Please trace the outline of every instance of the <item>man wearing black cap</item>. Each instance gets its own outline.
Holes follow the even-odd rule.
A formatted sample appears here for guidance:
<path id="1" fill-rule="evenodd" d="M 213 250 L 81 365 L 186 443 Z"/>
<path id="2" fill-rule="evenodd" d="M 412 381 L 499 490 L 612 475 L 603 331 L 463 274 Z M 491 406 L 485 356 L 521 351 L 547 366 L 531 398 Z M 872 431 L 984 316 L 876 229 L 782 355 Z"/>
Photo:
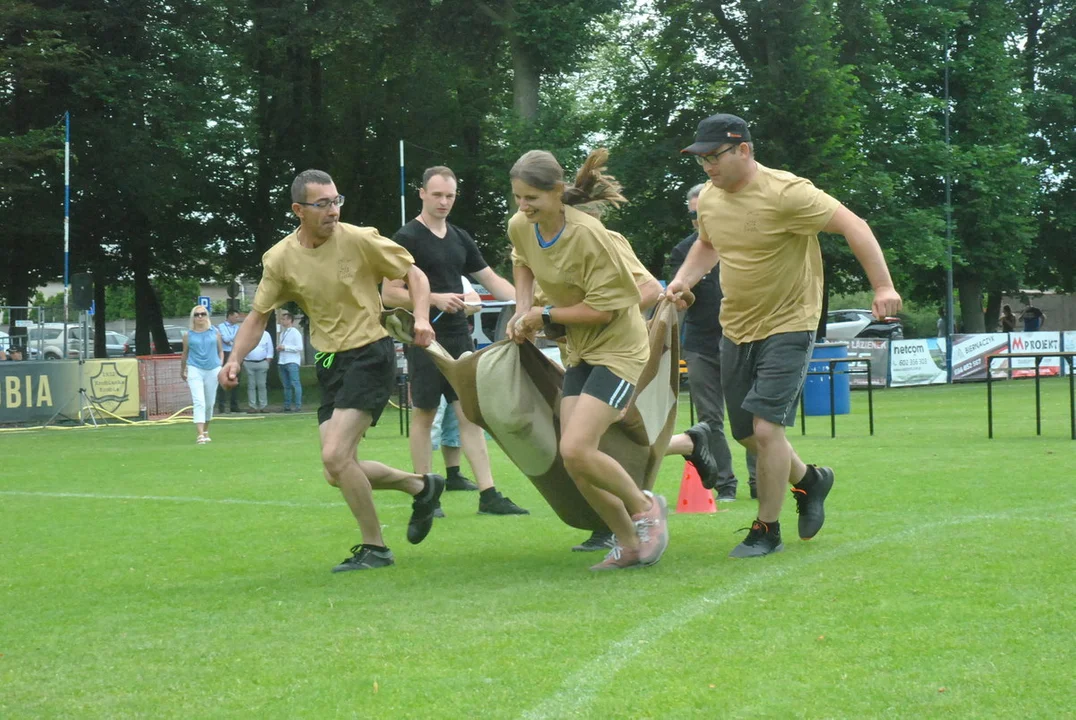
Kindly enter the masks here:
<path id="1" fill-rule="evenodd" d="M 694 155 L 710 179 L 700 195 L 698 209 L 699 237 L 665 293 L 677 300 L 720 260 L 723 297 L 720 317 L 724 332 L 721 347 L 722 381 L 734 438 L 757 454 L 758 516 L 744 541 L 730 552 L 731 557 L 762 556 L 782 549 L 779 521 L 785 482 L 791 483 L 799 517 L 799 536 L 808 541 L 821 529 L 824 521 L 824 502 L 835 480 L 832 468 L 805 465 L 788 442 L 784 427 L 794 424 L 796 401 L 804 383 L 822 303 L 822 260 L 817 235 L 822 231 L 843 235 L 868 276 L 875 293 L 872 310 L 876 318 L 896 314 L 903 303 L 892 282 L 881 248 L 866 222 L 807 180 L 757 163 L 747 122 L 735 115 L 717 114 L 700 121 L 694 142 L 681 153 Z"/>

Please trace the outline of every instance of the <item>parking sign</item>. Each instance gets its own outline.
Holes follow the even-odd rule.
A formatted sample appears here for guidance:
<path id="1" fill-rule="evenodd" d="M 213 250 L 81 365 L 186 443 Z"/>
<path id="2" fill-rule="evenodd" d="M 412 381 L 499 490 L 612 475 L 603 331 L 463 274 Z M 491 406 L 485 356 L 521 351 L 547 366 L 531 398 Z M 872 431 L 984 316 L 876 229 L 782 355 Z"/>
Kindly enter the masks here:
<path id="1" fill-rule="evenodd" d="M 208 312 L 211 311 L 211 298 L 208 296 L 198 296 L 198 304 L 206 308 Z"/>

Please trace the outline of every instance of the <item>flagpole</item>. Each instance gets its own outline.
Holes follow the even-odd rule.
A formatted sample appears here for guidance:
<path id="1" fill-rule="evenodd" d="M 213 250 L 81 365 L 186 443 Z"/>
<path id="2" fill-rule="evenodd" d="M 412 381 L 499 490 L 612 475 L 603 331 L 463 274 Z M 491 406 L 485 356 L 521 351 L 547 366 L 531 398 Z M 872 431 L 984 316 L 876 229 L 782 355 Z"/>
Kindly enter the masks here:
<path id="1" fill-rule="evenodd" d="M 63 228 L 64 250 L 64 273 L 63 277 L 64 291 L 64 358 L 67 358 L 67 334 L 66 327 L 69 321 L 69 303 L 70 291 L 69 286 L 70 224 L 69 217 L 70 195 L 70 115 L 69 111 L 64 114 L 65 132 L 64 154 L 65 158 L 64 183 L 64 223 Z"/>

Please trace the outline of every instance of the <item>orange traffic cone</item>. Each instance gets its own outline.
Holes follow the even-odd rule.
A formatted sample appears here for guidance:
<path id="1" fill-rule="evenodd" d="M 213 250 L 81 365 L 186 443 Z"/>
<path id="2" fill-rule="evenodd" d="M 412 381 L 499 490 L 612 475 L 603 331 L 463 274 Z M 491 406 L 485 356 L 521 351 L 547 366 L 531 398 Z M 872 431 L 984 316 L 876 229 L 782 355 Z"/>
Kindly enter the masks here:
<path id="1" fill-rule="evenodd" d="M 677 503 L 676 512 L 681 513 L 718 513 L 712 492 L 703 487 L 698 471 L 691 462 L 686 462 L 684 469 Z"/>

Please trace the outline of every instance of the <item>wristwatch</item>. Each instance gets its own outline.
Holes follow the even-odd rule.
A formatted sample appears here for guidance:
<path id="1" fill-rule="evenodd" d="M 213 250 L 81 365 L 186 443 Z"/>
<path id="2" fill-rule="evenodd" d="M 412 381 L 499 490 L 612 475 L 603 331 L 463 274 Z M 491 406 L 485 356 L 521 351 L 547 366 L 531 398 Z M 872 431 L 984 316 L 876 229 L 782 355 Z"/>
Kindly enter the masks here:
<path id="1" fill-rule="evenodd" d="M 542 319 L 544 324 L 552 324 L 551 312 L 554 306 L 548 305 L 543 308 Z"/>

